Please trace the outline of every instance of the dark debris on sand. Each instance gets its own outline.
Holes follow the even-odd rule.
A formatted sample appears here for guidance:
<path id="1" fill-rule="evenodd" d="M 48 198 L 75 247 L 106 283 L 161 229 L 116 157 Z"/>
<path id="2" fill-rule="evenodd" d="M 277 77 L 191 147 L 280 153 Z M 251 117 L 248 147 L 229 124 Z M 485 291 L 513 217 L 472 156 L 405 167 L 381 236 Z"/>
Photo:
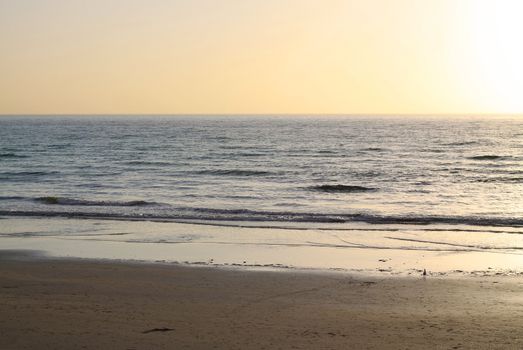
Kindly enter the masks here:
<path id="1" fill-rule="evenodd" d="M 170 328 L 162 327 L 164 328 L 155 328 L 143 331 L 143 332 L 141 333 L 146 334 L 154 332 L 163 332 L 174 331 L 174 329 Z"/>

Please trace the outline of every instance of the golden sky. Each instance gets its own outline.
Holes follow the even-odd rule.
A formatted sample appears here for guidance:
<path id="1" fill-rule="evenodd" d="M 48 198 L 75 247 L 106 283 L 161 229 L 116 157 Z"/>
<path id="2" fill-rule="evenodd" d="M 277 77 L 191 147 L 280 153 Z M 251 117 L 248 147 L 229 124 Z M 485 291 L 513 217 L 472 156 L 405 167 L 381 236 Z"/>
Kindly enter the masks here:
<path id="1" fill-rule="evenodd" d="M 523 20 L 523 1 L 513 0 L 88 0 L 0 0 L 0 113 L 36 114 L 147 113 L 178 114 L 191 113 L 314 113 L 367 114 L 512 113 L 523 113 Z"/>

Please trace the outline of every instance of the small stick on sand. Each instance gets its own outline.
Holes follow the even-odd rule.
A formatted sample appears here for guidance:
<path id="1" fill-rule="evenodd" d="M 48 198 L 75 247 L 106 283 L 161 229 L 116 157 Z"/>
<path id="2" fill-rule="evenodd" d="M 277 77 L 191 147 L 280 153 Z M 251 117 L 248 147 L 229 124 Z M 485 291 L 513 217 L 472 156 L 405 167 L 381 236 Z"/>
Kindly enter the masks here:
<path id="1" fill-rule="evenodd" d="M 165 332 L 172 331 L 175 329 L 165 327 L 163 328 L 155 328 L 143 331 L 143 332 L 141 333 L 146 334 L 154 332 Z"/>

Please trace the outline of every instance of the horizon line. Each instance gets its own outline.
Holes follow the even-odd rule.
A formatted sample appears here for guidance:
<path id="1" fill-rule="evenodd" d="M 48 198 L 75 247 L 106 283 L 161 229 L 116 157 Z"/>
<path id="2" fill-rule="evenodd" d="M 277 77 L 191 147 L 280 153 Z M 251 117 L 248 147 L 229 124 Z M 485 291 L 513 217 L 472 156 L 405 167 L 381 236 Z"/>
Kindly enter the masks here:
<path id="1" fill-rule="evenodd" d="M 421 117 L 426 116 L 442 117 L 447 116 L 463 117 L 470 116 L 490 116 L 494 117 L 511 116 L 523 116 L 523 112 L 517 113 L 491 113 L 484 112 L 480 113 L 0 113 L 0 117 L 19 116 L 72 116 L 70 117 L 79 116 L 271 116 L 275 117 L 280 116 L 345 116 L 349 117 L 368 116 L 382 116 L 386 117 L 403 116 L 417 116 Z"/>

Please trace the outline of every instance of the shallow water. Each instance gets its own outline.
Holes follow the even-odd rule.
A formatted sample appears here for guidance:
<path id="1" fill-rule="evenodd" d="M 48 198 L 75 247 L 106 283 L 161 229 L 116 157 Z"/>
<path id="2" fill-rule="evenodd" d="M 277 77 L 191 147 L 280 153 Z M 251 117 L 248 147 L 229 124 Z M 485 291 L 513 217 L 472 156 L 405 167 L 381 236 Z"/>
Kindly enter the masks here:
<path id="1" fill-rule="evenodd" d="M 357 225 L 351 228 L 337 229 L 270 228 L 248 227 L 247 222 L 243 227 L 141 221 L 49 218 L 4 218 L 2 227 L 0 257 L 7 252 L 19 250 L 41 252 L 52 257 L 131 260 L 251 269 L 284 269 L 289 272 L 298 269 L 332 270 L 384 275 L 420 275 L 424 268 L 431 275 L 510 275 L 523 276 L 523 234 L 510 231 L 494 233 L 487 228 L 481 227 L 458 236 L 453 229 L 399 225 L 373 229 L 373 225 Z"/>

